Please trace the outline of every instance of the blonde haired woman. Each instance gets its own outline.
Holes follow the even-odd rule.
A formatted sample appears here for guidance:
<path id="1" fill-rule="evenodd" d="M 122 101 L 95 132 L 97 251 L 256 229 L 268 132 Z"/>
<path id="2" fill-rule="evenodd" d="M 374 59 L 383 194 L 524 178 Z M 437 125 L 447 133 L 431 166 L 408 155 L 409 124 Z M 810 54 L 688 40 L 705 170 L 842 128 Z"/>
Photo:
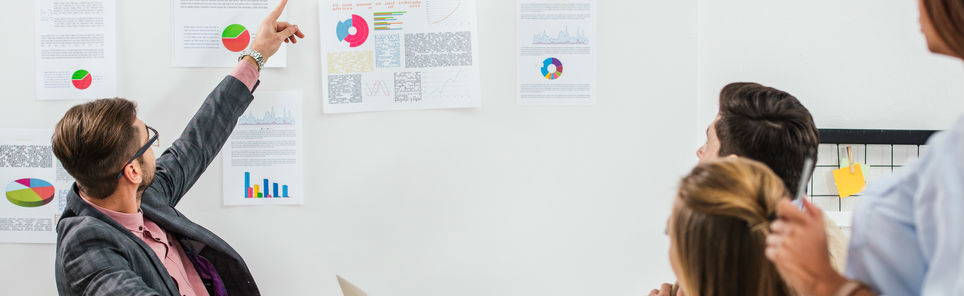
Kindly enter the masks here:
<path id="1" fill-rule="evenodd" d="M 765 164 L 742 158 L 729 158 L 698 165 L 681 182 L 666 232 L 670 238 L 670 261 L 682 292 L 689 296 L 738 295 L 794 295 L 780 277 L 774 265 L 764 257 L 765 241 L 768 234 L 770 222 L 776 218 L 776 206 L 779 201 L 788 197 L 788 192 L 782 181 Z M 666 295 L 666 291 L 653 290 L 651 295 Z"/>

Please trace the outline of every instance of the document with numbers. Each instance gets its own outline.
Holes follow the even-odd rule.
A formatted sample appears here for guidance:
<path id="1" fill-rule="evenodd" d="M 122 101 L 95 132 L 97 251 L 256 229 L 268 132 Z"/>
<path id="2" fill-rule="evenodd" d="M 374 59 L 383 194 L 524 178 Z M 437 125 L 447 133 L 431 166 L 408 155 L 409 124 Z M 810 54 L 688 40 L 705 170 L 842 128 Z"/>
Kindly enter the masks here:
<path id="1" fill-rule="evenodd" d="M 476 9 L 474 0 L 373 1 L 369 0 L 320 0 L 320 20 L 323 97 L 323 107 L 325 113 L 479 107 L 480 101 Z"/>

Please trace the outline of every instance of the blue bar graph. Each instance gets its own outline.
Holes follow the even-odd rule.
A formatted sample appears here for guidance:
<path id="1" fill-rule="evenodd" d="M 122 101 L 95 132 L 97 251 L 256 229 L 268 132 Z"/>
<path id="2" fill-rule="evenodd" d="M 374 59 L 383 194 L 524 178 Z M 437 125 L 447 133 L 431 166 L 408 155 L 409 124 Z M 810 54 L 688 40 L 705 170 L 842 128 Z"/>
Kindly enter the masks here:
<path id="1" fill-rule="evenodd" d="M 251 197 L 250 195 L 249 188 L 251 187 L 250 182 L 250 174 L 249 172 L 245 172 L 244 175 L 244 195 L 247 197 Z"/>
<path id="2" fill-rule="evenodd" d="M 272 180 L 268 178 L 263 179 L 263 185 L 252 185 L 251 180 L 252 176 L 250 172 L 244 172 L 244 181 L 245 189 L 244 194 L 245 198 L 289 198 L 288 191 L 288 185 L 281 184 L 277 182 L 271 182 Z M 280 193 L 279 192 L 279 187 L 281 188 Z"/>
<path id="3" fill-rule="evenodd" d="M 268 194 L 270 189 L 269 188 L 269 181 L 268 179 L 264 179 L 263 182 L 264 195 L 262 196 L 266 197 L 270 197 Z"/>

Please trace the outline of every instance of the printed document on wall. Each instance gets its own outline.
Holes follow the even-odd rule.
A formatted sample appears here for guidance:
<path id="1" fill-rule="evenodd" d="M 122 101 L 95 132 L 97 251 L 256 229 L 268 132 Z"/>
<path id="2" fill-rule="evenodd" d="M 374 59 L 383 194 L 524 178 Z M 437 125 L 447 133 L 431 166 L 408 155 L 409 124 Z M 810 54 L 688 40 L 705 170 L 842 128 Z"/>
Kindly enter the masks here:
<path id="1" fill-rule="evenodd" d="M 72 185 L 74 180 L 62 167 L 59 161 L 54 157 L 50 141 L 52 133 L 51 129 L 0 129 L 0 167 L 0 184 L 4 189 L 4 198 L 0 203 L 0 243 L 56 243 L 56 224 L 66 205 L 66 196 Z"/>
<path id="2" fill-rule="evenodd" d="M 518 18 L 517 33 L 518 55 L 517 59 L 518 103 L 524 105 L 589 105 L 595 103 L 596 81 L 596 0 L 560 0 L 556 1 L 538 0 L 518 0 Z"/>
<path id="3" fill-rule="evenodd" d="M 330 113 L 476 107 L 480 105 L 476 4 L 475 0 L 422 0 L 400 1 L 344 0 L 320 0 L 320 24 L 323 96 L 323 112 Z"/>
<path id="4" fill-rule="evenodd" d="M 35 13 L 36 83 L 36 95 L 38 100 L 69 100 L 102 98 L 116 96 L 117 80 L 116 57 L 116 0 L 83 0 L 79 1 L 35 0 Z"/>
<path id="5" fill-rule="evenodd" d="M 178 67 L 232 67 L 236 65 L 240 52 L 248 47 L 254 39 L 261 23 L 266 16 L 279 4 L 280 0 L 253 0 L 235 1 L 213 0 L 171 0 L 173 43 L 173 66 Z M 265 67 L 286 67 L 286 47 L 283 43 L 278 52 L 266 61 Z M 278 20 L 285 20 L 286 12 Z M 289 2 L 287 10 L 291 7 Z"/>
<path id="6" fill-rule="evenodd" d="M 224 205 L 303 204 L 305 191 L 303 155 L 303 120 L 302 111 L 303 93 L 299 91 L 286 91 L 282 92 L 259 92 L 257 97 L 239 119 L 223 150 L 223 185 Z"/>

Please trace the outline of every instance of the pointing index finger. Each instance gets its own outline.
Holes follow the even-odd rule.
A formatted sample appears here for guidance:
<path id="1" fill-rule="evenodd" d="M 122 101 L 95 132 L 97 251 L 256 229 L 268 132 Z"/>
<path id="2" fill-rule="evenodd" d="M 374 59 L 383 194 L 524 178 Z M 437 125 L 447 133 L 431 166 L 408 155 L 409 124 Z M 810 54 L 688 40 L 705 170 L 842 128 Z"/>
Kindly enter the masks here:
<path id="1" fill-rule="evenodd" d="M 278 6 L 267 16 L 265 20 L 273 22 L 277 20 L 280 16 L 284 10 L 287 2 L 287 0 L 281 0 Z"/>

